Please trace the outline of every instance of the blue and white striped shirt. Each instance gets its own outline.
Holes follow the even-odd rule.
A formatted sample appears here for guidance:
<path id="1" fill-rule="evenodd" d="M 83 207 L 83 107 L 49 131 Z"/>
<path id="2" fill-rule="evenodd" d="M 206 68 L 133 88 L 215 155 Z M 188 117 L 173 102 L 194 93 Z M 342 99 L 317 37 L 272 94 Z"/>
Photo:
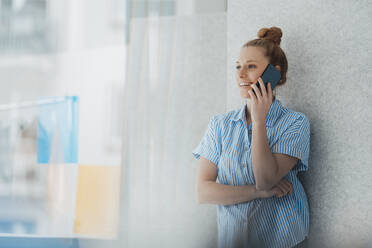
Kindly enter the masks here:
<path id="1" fill-rule="evenodd" d="M 309 210 L 307 198 L 302 185 L 297 176 L 298 171 L 308 171 L 308 164 L 310 144 L 310 124 L 306 116 L 302 113 L 283 107 L 278 99 L 274 99 L 266 118 L 266 126 L 268 142 L 272 152 L 286 154 L 299 159 L 295 166 L 284 178 L 293 184 L 293 192 L 282 197 L 259 198 L 248 202 L 230 205 L 217 205 L 218 241 L 218 248 L 237 247 L 292 247 L 305 239 L 309 231 Z M 252 132 L 252 122 L 247 129 L 245 112 L 246 104 L 242 108 L 223 114 L 216 115 L 211 118 L 207 129 L 200 143 L 191 153 L 198 159 L 202 156 L 211 161 L 217 166 L 218 182 L 222 184 L 238 186 L 256 184 L 252 168 L 251 144 Z"/>

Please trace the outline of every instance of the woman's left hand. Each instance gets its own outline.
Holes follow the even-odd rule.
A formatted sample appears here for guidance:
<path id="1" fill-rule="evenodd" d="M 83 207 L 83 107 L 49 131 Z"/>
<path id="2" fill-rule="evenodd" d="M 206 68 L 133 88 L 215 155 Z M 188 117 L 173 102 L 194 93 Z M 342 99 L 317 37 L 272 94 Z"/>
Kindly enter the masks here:
<path id="1" fill-rule="evenodd" d="M 272 97 L 273 97 L 272 93 L 271 84 L 267 82 L 267 92 L 263 81 L 261 77 L 260 76 L 258 80 L 260 85 L 261 91 L 260 90 L 255 83 L 251 85 L 252 89 L 247 92 L 250 94 L 251 100 L 251 119 L 253 124 L 266 124 L 266 116 L 269 111 L 270 107 L 272 103 Z M 254 89 L 255 95 L 253 92 Z"/>

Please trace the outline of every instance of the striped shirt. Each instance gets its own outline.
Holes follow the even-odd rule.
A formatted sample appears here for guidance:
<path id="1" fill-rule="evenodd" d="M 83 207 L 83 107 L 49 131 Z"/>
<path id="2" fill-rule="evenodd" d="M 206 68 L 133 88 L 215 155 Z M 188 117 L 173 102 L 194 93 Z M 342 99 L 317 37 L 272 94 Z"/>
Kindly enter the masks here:
<path id="1" fill-rule="evenodd" d="M 217 205 L 218 243 L 218 248 L 255 247 L 292 247 L 304 240 L 309 232 L 309 210 L 307 198 L 302 185 L 297 176 L 298 172 L 308 170 L 308 164 L 310 144 L 310 123 L 304 114 L 284 107 L 278 99 L 274 99 L 266 118 L 266 126 L 268 142 L 272 153 L 282 153 L 298 158 L 298 161 L 292 169 L 284 178 L 293 184 L 293 192 L 282 197 L 258 198 L 248 202 L 230 205 Z M 242 108 L 223 114 L 216 115 L 211 118 L 206 131 L 200 143 L 191 153 L 198 159 L 202 156 L 217 165 L 217 179 L 220 184 L 239 186 L 255 184 L 255 179 L 253 174 L 251 148 L 252 130 L 252 122 L 247 128 L 245 109 L 245 103 Z"/>

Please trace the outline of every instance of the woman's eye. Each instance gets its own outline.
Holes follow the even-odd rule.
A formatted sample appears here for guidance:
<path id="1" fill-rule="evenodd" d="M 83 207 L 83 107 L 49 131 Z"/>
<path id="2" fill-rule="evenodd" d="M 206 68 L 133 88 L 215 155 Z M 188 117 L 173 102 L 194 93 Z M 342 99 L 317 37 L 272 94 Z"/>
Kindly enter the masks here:
<path id="1" fill-rule="evenodd" d="M 255 68 L 255 65 L 251 65 L 253 64 L 249 65 L 248 66 L 249 69 L 254 68 Z M 240 66 L 236 66 L 236 69 L 240 69 L 242 67 Z"/>

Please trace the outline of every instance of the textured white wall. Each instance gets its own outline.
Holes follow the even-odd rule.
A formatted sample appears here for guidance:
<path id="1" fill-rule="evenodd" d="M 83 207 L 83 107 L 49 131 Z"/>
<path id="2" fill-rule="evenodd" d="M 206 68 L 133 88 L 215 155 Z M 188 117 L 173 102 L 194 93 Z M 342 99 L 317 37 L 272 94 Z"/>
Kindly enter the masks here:
<path id="1" fill-rule="evenodd" d="M 370 100 L 372 96 L 371 84 L 372 78 L 372 28 L 372 1 L 328 1 L 316 0 L 312 1 L 268 0 L 257 1 L 233 0 L 228 2 L 227 29 L 228 38 L 227 65 L 227 110 L 241 106 L 242 102 L 234 80 L 235 68 L 234 64 L 239 54 L 240 47 L 247 41 L 257 37 L 257 31 L 262 27 L 279 26 L 283 32 L 281 46 L 286 54 L 289 64 L 287 83 L 276 91 L 277 98 L 287 107 L 303 113 L 309 118 L 311 125 L 311 146 L 309 170 L 301 176 L 309 199 L 310 211 L 310 234 L 306 247 L 372 247 L 372 180 L 370 179 L 372 171 L 372 106 Z"/>

